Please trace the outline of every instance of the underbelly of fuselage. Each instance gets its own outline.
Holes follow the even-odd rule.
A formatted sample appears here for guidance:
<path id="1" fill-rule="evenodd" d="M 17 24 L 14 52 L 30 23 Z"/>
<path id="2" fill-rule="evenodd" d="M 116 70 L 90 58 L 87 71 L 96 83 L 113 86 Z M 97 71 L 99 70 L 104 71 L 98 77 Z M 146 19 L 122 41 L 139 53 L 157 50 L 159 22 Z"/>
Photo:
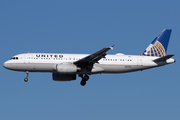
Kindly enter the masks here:
<path id="1" fill-rule="evenodd" d="M 53 72 L 53 67 L 57 64 L 44 64 L 40 63 L 42 64 L 38 63 L 39 64 L 35 63 L 26 63 L 28 64 L 24 63 L 18 63 L 14 64 L 9 64 L 8 66 L 9 68 L 8 69 L 16 71 L 22 71 L 37 72 Z"/>
<path id="2" fill-rule="evenodd" d="M 26 63 L 28 64 L 24 63 L 19 63 L 15 64 L 11 64 L 7 65 L 10 67 L 8 69 L 17 71 L 21 71 L 38 72 L 56 72 L 56 64 L 52 63 Z M 103 69 L 103 71 L 99 72 L 93 72 L 89 71 L 85 73 L 89 74 L 106 73 L 123 73 L 137 71 L 146 69 L 150 68 L 150 66 L 146 66 L 130 65 L 117 65 L 119 64 L 114 65 L 110 64 L 112 65 L 106 64 L 97 64 L 93 65 L 99 67 Z M 86 74 L 80 71 L 77 72 L 73 74 Z"/>

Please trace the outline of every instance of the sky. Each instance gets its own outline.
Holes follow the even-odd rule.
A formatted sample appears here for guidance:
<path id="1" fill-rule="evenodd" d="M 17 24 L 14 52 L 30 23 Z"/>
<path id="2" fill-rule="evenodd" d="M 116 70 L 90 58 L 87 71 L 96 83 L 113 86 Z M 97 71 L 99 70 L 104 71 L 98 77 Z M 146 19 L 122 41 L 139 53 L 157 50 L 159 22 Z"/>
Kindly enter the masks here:
<path id="1" fill-rule="evenodd" d="M 1 57 L 0 61 L 1 65 L 0 70 L 1 75 L 0 84 L 0 120 L 25 120 L 40 119 L 44 120 L 55 119 L 70 120 L 74 119 L 79 120 L 86 120 L 99 119 L 108 120 L 110 119 L 117 120 L 121 119 L 126 120 L 180 120 L 180 85 L 179 62 L 180 57 L 179 53 L 180 35 L 180 1 L 178 0 L 124 0 L 49 0 L 33 0 L 29 1 L 19 0 L 6 0 L 0 2 L 0 50 Z M 103 74 L 91 75 L 89 80 L 83 88 L 80 84 L 81 79 L 77 76 L 77 80 L 68 82 L 60 82 L 52 81 L 52 73 L 30 73 L 28 82 L 24 83 L 25 73 L 23 72 L 11 71 L 4 68 L 2 64 L 13 56 L 22 53 L 80 53 L 91 54 L 105 47 L 115 45 L 113 50 L 106 52 L 109 54 L 121 53 L 131 55 L 137 55 L 143 52 L 145 49 L 163 29 L 172 29 L 172 32 L 167 52 L 167 54 L 175 54 L 176 63 L 165 66 L 137 72 L 121 74 Z"/>

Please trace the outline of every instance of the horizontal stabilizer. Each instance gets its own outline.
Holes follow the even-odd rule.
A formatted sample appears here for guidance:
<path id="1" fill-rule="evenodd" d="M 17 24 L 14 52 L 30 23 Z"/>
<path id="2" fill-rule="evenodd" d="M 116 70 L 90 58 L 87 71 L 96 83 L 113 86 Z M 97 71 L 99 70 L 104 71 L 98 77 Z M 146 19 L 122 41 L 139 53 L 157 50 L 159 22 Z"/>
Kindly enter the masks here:
<path id="1" fill-rule="evenodd" d="M 156 62 L 165 61 L 175 55 L 173 54 L 169 54 L 171 55 L 167 55 L 163 57 L 161 57 L 152 61 Z"/>

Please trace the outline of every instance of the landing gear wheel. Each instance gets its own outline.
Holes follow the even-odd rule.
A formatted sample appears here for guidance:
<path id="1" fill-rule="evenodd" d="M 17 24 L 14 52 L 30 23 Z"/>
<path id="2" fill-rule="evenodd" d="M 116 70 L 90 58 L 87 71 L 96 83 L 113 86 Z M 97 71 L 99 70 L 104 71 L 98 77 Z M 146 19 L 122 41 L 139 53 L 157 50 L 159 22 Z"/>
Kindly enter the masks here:
<path id="1" fill-rule="evenodd" d="M 89 80 L 89 76 L 87 75 L 85 75 L 84 78 L 85 81 L 88 81 Z"/>
<path id="2" fill-rule="evenodd" d="M 28 78 L 25 78 L 24 81 L 27 82 L 28 80 Z"/>
<path id="3" fill-rule="evenodd" d="M 80 84 L 83 86 L 87 83 L 86 82 L 85 80 L 82 80 Z"/>
<path id="4" fill-rule="evenodd" d="M 26 78 L 24 80 L 26 83 L 28 80 L 29 71 L 26 71 Z"/>
<path id="5" fill-rule="evenodd" d="M 84 75 L 82 74 L 77 75 L 82 78 L 81 82 L 79 83 L 83 86 L 87 85 L 86 84 L 86 80 L 87 82 L 89 80 L 89 76 L 86 74 Z"/>

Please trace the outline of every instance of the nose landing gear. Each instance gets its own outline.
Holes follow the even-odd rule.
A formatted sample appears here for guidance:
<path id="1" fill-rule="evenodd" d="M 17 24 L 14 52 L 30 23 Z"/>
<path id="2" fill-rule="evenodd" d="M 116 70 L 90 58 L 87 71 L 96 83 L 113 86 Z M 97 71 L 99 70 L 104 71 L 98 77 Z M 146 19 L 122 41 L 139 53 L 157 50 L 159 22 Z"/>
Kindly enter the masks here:
<path id="1" fill-rule="evenodd" d="M 26 83 L 28 80 L 29 71 L 26 71 L 26 78 L 24 80 Z"/>
<path id="2" fill-rule="evenodd" d="M 87 74 L 83 76 L 83 74 L 81 74 L 78 76 L 82 78 L 82 79 L 80 83 L 83 87 L 84 86 L 86 85 L 86 81 L 90 80 L 89 79 L 89 76 Z"/>

